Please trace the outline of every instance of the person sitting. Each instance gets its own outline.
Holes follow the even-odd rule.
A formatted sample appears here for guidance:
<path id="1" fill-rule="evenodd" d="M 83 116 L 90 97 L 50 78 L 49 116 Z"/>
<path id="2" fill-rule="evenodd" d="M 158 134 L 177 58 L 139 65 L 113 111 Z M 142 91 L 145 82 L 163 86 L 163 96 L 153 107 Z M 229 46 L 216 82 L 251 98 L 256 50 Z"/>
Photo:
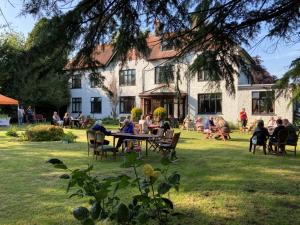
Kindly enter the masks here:
<path id="1" fill-rule="evenodd" d="M 214 132 L 215 126 L 213 119 L 213 118 L 211 115 L 206 121 L 204 125 L 204 133 L 206 133 L 206 139 L 212 138 L 212 133 Z"/>
<path id="2" fill-rule="evenodd" d="M 103 124 L 102 120 L 97 120 L 91 128 L 91 130 L 98 131 L 99 131 L 106 135 L 111 135 L 111 131 L 108 131 L 103 125 Z M 109 144 L 109 141 L 108 140 L 104 140 L 103 143 L 100 144 L 107 145 Z"/>
<path id="3" fill-rule="evenodd" d="M 203 123 L 203 121 L 201 117 L 199 116 L 198 116 L 195 122 L 195 124 L 196 130 L 201 132 L 202 130 L 203 132 L 203 126 L 204 128 Z"/>
<path id="4" fill-rule="evenodd" d="M 64 127 L 72 125 L 71 124 L 71 117 L 69 113 L 67 112 L 66 112 L 63 118 L 63 125 Z"/>
<path id="5" fill-rule="evenodd" d="M 229 125 L 221 116 L 217 121 L 217 136 L 215 138 L 221 137 L 224 140 L 228 139 L 231 137 L 229 136 L 230 130 Z"/>
<path id="6" fill-rule="evenodd" d="M 140 132 L 144 134 L 145 134 L 149 133 L 148 124 L 146 118 L 145 120 L 145 115 L 142 115 L 140 120 L 139 121 Z"/>
<path id="7" fill-rule="evenodd" d="M 250 137 L 250 142 L 249 151 L 251 152 L 253 143 L 254 144 L 257 145 L 265 145 L 267 140 L 269 136 L 269 132 L 268 131 L 264 126 L 264 122 L 263 120 L 259 120 L 257 123 L 257 127 L 255 129 L 251 138 Z M 264 150 L 265 152 L 265 149 Z"/>
<path id="8" fill-rule="evenodd" d="M 297 134 L 297 130 L 295 126 L 294 125 L 290 123 L 288 119 L 283 119 L 283 125 L 287 128 L 288 132 L 288 136 L 286 144 L 291 145 L 291 144 L 295 144 L 296 143 L 298 138 Z"/>
<path id="9" fill-rule="evenodd" d="M 272 145 L 277 144 L 279 139 L 279 132 L 284 129 L 285 129 L 285 126 L 283 126 L 283 122 L 282 119 L 277 119 L 276 122 L 277 126 L 274 130 L 274 131 L 272 135 L 270 135 L 269 146 L 269 151 L 273 152 Z"/>
<path id="10" fill-rule="evenodd" d="M 134 134 L 134 126 L 132 122 L 131 123 L 129 119 L 125 119 L 123 123 L 124 123 L 123 127 L 120 129 L 122 133 Z M 125 138 L 123 137 L 119 137 L 116 147 L 117 151 L 119 149 L 123 142 Z"/>
<path id="11" fill-rule="evenodd" d="M 150 116 L 148 116 L 150 115 L 146 116 L 146 121 L 148 126 L 152 124 L 152 121 Z"/>
<path id="12" fill-rule="evenodd" d="M 271 116 L 268 122 L 267 126 L 269 133 L 273 133 L 273 132 L 277 125 L 276 122 L 275 118 L 272 116 Z"/>
<path id="13" fill-rule="evenodd" d="M 63 124 L 63 122 L 56 111 L 54 111 L 52 118 L 52 123 L 55 125 L 62 126 Z"/>

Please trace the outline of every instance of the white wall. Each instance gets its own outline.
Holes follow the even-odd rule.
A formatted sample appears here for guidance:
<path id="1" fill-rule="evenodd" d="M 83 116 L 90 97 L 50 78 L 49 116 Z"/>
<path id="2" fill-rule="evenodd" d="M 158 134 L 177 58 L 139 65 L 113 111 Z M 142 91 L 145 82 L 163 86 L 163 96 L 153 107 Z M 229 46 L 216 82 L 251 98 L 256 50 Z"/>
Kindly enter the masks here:
<path id="1" fill-rule="evenodd" d="M 205 81 L 197 81 L 197 74 L 191 79 L 189 85 L 185 75 L 188 65 L 193 61 L 193 56 L 189 55 L 183 62 L 175 63 L 175 72 L 179 67 L 180 69 L 181 80 L 179 84 L 180 90 L 188 94 L 188 104 L 185 109 L 187 114 L 189 114 L 195 118 L 198 114 L 198 94 L 211 93 L 222 93 L 222 113 L 218 115 L 225 117 L 224 118 L 228 121 L 235 123 L 239 120 L 239 112 L 241 108 L 246 108 L 250 119 L 255 118 L 262 118 L 266 120 L 270 116 L 257 116 L 251 115 L 252 102 L 251 93 L 256 89 L 248 90 L 237 90 L 238 84 L 246 85 L 248 84 L 248 80 L 244 74 L 242 74 L 234 80 L 236 95 L 229 95 L 225 87 L 225 82 L 221 81 L 219 86 L 215 85 L 211 86 Z M 147 61 L 143 59 L 128 61 L 121 69 L 136 69 L 136 85 L 132 86 L 123 86 L 119 87 L 119 96 L 135 96 L 136 106 L 140 108 L 140 98 L 137 96 L 144 91 L 150 90 L 161 85 L 159 84 L 155 84 L 155 67 L 164 64 L 166 60 Z M 111 105 L 106 95 L 102 89 L 98 88 L 90 88 L 89 71 L 85 71 L 82 77 L 82 89 L 71 89 L 71 97 L 82 97 L 82 112 L 86 115 L 90 115 L 97 119 L 109 116 L 111 115 Z M 275 116 L 280 116 L 283 118 L 287 118 L 292 122 L 293 112 L 292 106 L 288 106 L 289 100 L 281 97 L 275 101 Z M 114 75 L 117 80 L 117 84 L 119 84 L 119 72 L 121 68 L 121 64 L 112 62 L 106 69 L 100 69 L 102 75 L 106 77 L 105 83 L 107 85 Z M 91 115 L 90 110 L 90 97 L 102 97 L 102 113 Z M 71 103 L 69 107 L 69 112 L 71 112 Z M 177 113 L 176 106 L 175 107 L 175 114 Z M 119 110 L 119 105 L 116 109 Z M 208 115 L 200 115 L 203 116 L 210 116 Z"/>

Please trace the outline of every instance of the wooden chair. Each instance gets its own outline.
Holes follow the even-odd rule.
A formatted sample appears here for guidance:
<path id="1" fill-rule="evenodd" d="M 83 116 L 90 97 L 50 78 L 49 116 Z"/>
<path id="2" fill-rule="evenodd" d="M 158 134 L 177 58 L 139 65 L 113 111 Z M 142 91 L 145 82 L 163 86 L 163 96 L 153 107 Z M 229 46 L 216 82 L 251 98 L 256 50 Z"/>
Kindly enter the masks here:
<path id="1" fill-rule="evenodd" d="M 297 139 L 296 140 L 294 143 L 289 143 L 285 145 L 292 146 L 294 147 L 294 150 L 292 150 L 288 149 L 288 151 L 286 148 L 286 151 L 294 152 L 294 156 L 296 156 L 297 144 L 300 134 L 300 130 L 297 135 Z"/>
<path id="2" fill-rule="evenodd" d="M 156 151 L 158 149 L 159 145 L 159 141 L 163 138 L 164 132 L 165 131 L 161 128 L 158 128 L 157 131 L 157 137 L 156 137 L 152 139 L 148 140 L 149 145 L 148 150 L 151 150 Z"/>
<path id="3" fill-rule="evenodd" d="M 87 130 L 86 133 L 87 137 L 88 151 L 88 155 L 89 157 L 90 148 L 94 149 L 93 150 L 93 153 L 96 149 L 96 132 L 92 130 Z"/>
<path id="4" fill-rule="evenodd" d="M 42 114 L 36 114 L 35 116 L 35 120 L 37 123 L 42 122 L 46 122 L 46 118 L 44 118 Z"/>
<path id="5" fill-rule="evenodd" d="M 175 133 L 173 136 L 172 142 L 170 143 L 159 143 L 159 150 L 164 156 L 165 157 L 169 157 L 171 161 L 174 161 L 178 159 L 176 155 L 176 147 L 180 137 L 180 131 L 179 133 Z"/>
<path id="6" fill-rule="evenodd" d="M 94 151 L 94 155 L 96 156 L 96 160 L 97 160 L 97 156 L 100 155 L 100 158 L 102 161 L 103 157 L 107 158 L 107 153 L 112 151 L 114 160 L 116 160 L 116 153 L 117 151 L 115 147 L 109 145 L 105 145 L 104 142 L 105 138 L 105 134 L 101 132 L 97 131 L 96 133 L 95 131 L 96 137 L 96 149 Z"/>

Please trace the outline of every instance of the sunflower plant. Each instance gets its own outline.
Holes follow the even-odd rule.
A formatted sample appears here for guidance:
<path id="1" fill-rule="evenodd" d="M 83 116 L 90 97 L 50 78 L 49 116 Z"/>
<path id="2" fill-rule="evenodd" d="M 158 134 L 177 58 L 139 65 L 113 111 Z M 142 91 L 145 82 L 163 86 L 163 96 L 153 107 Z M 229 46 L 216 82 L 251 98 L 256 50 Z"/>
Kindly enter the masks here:
<path id="1" fill-rule="evenodd" d="M 69 180 L 66 192 L 71 193 L 70 197 L 89 197 L 90 208 L 81 206 L 74 209 L 73 212 L 74 217 L 84 225 L 93 225 L 100 221 L 108 221 L 113 224 L 124 224 L 128 225 L 153 223 L 156 224 L 167 224 L 170 220 L 170 216 L 178 216 L 182 214 L 174 211 L 174 203 L 166 196 L 172 188 L 178 191 L 180 183 L 180 175 L 176 172 L 169 173 L 170 160 L 166 159 L 162 159 L 163 168 L 154 168 L 149 164 L 144 164 L 138 159 L 138 155 L 134 151 L 125 156 L 125 160 L 121 167 L 133 168 L 134 176 L 122 175 L 101 179 L 97 176 L 92 175 L 93 166 L 89 166 L 87 169 L 80 169 L 70 170 L 60 159 L 51 159 L 46 162 L 53 164 L 55 168 L 61 169 L 69 172 L 61 175 L 60 178 Z M 124 189 L 130 186 L 137 188 L 139 194 L 131 196 L 130 202 L 122 200 L 123 195 L 119 194 L 119 190 Z"/>

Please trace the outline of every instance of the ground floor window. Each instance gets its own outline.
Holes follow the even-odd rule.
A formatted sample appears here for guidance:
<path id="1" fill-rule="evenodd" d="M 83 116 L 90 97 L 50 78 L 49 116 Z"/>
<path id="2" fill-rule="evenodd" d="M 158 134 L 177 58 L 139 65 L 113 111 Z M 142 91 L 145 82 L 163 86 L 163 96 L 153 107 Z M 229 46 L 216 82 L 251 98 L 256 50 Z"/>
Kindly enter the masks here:
<path id="1" fill-rule="evenodd" d="M 91 101 L 90 99 L 91 105 L 91 113 L 102 113 L 102 101 L 101 97 L 91 97 Z"/>
<path id="2" fill-rule="evenodd" d="M 220 93 L 212 93 L 210 94 L 198 94 L 198 114 L 211 114 L 222 113 L 222 94 Z"/>
<path id="3" fill-rule="evenodd" d="M 78 113 L 82 111 L 82 98 L 72 98 L 72 113 Z"/>
<path id="4" fill-rule="evenodd" d="M 275 95 L 274 91 L 254 91 L 256 92 L 252 92 L 252 114 L 273 114 L 274 112 L 274 107 Z"/>
<path id="5" fill-rule="evenodd" d="M 120 97 L 120 113 L 131 113 L 131 110 L 134 106 L 135 108 L 135 97 L 131 96 L 130 97 L 126 96 L 128 97 Z"/>

